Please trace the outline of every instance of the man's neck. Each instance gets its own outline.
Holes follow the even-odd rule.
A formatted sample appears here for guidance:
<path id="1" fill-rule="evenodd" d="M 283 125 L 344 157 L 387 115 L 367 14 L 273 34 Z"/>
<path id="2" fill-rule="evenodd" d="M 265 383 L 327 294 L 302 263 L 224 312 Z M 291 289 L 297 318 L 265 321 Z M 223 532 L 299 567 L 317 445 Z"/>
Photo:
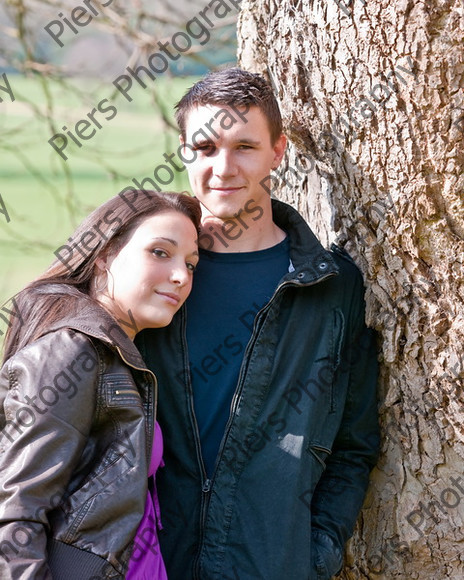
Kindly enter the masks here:
<path id="1" fill-rule="evenodd" d="M 275 224 L 272 220 L 272 216 L 262 218 L 255 222 L 251 219 L 243 218 L 233 218 L 224 220 L 210 215 L 205 215 L 202 220 L 202 232 L 199 239 L 201 248 L 220 253 L 245 252 L 249 252 L 263 250 L 272 247 L 276 245 L 285 239 L 286 233 Z"/>

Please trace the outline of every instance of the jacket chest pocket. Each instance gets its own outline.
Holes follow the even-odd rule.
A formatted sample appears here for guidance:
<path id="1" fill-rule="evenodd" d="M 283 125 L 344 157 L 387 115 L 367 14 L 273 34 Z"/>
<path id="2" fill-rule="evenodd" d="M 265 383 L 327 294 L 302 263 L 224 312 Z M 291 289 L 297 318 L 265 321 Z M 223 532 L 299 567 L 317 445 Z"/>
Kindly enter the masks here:
<path id="1" fill-rule="evenodd" d="M 341 400 L 340 373 L 343 363 L 344 321 L 343 313 L 338 309 L 333 309 L 328 315 L 318 332 L 313 332 L 310 337 L 311 343 L 308 348 L 309 353 L 305 372 L 297 378 L 289 389 L 284 393 L 284 398 L 301 414 L 303 406 L 310 404 L 316 416 L 322 416 L 326 413 L 333 414 L 340 405 Z"/>
<path id="2" fill-rule="evenodd" d="M 342 358 L 342 346 L 344 335 L 345 326 L 343 312 L 336 308 L 332 313 L 332 337 L 329 351 L 330 363 L 330 413 L 335 412 L 338 400 L 336 384 L 338 372 L 340 369 Z"/>
<path id="3" fill-rule="evenodd" d="M 134 406 L 141 406 L 142 402 L 140 394 L 137 389 L 133 380 L 128 376 L 124 374 L 119 374 L 115 373 L 104 377 L 103 382 L 103 389 L 106 405 L 109 407 Z"/>

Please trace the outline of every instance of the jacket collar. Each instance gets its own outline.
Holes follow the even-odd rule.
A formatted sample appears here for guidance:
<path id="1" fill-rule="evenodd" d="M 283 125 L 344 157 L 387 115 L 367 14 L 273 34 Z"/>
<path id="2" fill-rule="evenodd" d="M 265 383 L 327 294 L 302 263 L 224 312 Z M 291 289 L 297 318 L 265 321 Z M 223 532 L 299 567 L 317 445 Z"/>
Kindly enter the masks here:
<path id="1" fill-rule="evenodd" d="M 124 361 L 133 367 L 142 370 L 148 370 L 138 350 L 120 325 L 98 304 L 83 297 L 81 306 L 78 314 L 70 316 L 65 316 L 47 329 L 47 332 L 49 332 L 65 328 L 73 329 L 95 338 L 105 343 L 112 348 L 117 350 Z M 50 285 L 47 291 L 53 291 L 54 285 Z"/>
<path id="2" fill-rule="evenodd" d="M 300 283 L 312 283 L 320 278 L 324 278 L 329 275 L 338 274 L 339 270 L 332 253 L 324 248 L 299 213 L 289 205 L 276 199 L 272 199 L 273 221 L 289 235 L 290 247 L 290 257 L 294 270 L 284 278 L 288 280 L 297 278 Z"/>

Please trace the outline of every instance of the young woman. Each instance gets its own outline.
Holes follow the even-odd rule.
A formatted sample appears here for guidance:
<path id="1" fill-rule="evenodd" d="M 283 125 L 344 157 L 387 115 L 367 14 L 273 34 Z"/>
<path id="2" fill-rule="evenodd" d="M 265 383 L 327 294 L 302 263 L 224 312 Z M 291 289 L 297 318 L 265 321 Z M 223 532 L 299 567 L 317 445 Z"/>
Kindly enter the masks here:
<path id="1" fill-rule="evenodd" d="M 156 421 L 157 384 L 154 375 L 147 369 L 132 341 L 138 330 L 167 326 L 190 292 L 193 272 L 198 260 L 197 244 L 201 213 L 198 202 L 185 194 L 140 192 L 128 199 L 118 195 L 94 211 L 79 227 L 68 244 L 55 253 L 59 257 L 45 273 L 18 294 L 4 347 L 4 362 L 0 375 L 0 579 L 5 580 L 95 580 L 100 579 L 165 580 L 166 574 L 156 537 L 160 522 L 153 476 L 162 459 L 162 436 Z"/>

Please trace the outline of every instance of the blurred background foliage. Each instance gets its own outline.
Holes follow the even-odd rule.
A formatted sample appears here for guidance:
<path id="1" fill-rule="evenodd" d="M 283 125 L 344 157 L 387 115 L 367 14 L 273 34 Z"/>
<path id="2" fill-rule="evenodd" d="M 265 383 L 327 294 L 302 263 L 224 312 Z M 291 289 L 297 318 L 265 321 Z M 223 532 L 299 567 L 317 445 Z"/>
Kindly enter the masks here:
<path id="1" fill-rule="evenodd" d="M 0 215 L 0 304 L 4 304 L 26 283 L 46 268 L 54 258 L 53 251 L 65 242 L 83 217 L 101 203 L 132 183 L 132 179 L 142 180 L 153 175 L 154 168 L 165 162 L 163 155 L 177 152 L 178 137 L 173 118 L 173 106 L 189 86 L 209 70 L 236 62 L 236 29 L 237 11 L 229 0 L 209 2 L 197 0 L 41 0 L 3 0 L 0 9 L 0 85 L 6 85 L 1 75 L 5 72 L 15 98 L 14 103 L 3 90 L 0 106 L 0 194 L 9 214 L 10 222 Z M 200 35 L 198 25 L 189 29 L 197 31 L 198 40 L 192 37 L 192 46 L 176 60 L 170 60 L 168 69 L 153 80 L 145 76 L 146 89 L 134 81 L 130 92 L 131 102 L 115 89 L 112 81 L 126 72 L 125 68 L 146 65 L 149 55 L 159 51 L 158 42 L 169 42 L 177 31 L 185 31 L 189 21 L 202 12 L 210 18 L 209 34 Z M 90 140 L 81 140 L 81 147 L 69 140 L 66 162 L 47 142 L 64 127 L 74 132 L 75 124 L 89 114 L 104 99 L 116 108 L 117 115 L 95 115 L 101 126 Z M 189 190 L 186 171 L 176 172 L 166 189 Z M 82 6 L 93 19 L 85 26 L 73 26 L 72 11 Z M 62 47 L 44 29 L 53 21 L 61 22 L 64 29 L 59 39 Z M 50 29 L 57 32 L 60 24 L 56 23 Z"/>

